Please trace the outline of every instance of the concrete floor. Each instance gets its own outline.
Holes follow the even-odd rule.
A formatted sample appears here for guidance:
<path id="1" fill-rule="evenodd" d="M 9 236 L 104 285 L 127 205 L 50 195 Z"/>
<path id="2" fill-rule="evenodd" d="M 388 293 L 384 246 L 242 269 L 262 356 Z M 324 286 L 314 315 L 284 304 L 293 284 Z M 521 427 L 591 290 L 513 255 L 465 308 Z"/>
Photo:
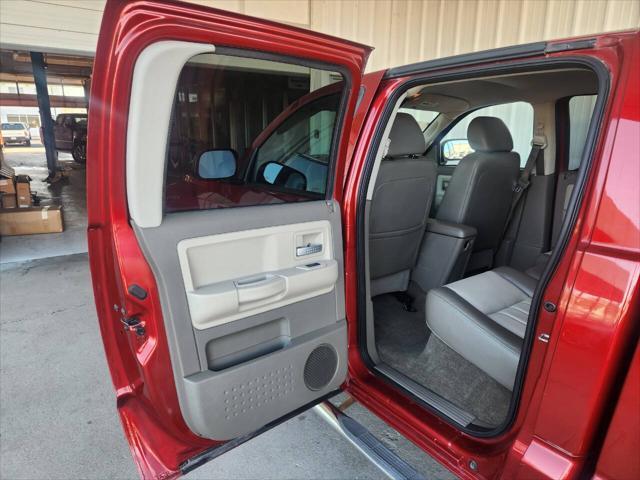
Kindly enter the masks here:
<path id="1" fill-rule="evenodd" d="M 33 142 L 32 147 L 5 147 L 4 153 L 7 163 L 15 169 L 17 174 L 26 174 L 32 178 L 31 185 L 32 192 L 37 192 L 41 205 L 62 205 L 65 231 L 59 234 L 50 234 L 4 237 L 0 246 L 0 264 L 22 261 L 33 259 L 87 252 L 86 227 L 86 192 L 85 167 L 74 162 L 70 154 L 59 153 L 59 163 L 63 170 L 63 176 L 61 180 L 51 185 L 43 181 L 48 176 L 44 148 L 41 144 Z"/>
<path id="2" fill-rule="evenodd" d="M 0 244 L 0 452 L 0 479 L 134 479 L 137 474 L 117 416 L 115 398 L 102 347 L 93 300 L 86 252 L 85 236 L 86 220 L 84 169 L 61 158 L 68 170 L 68 179 L 51 187 L 41 181 L 46 175 L 43 150 L 10 148 L 6 152 L 7 161 L 20 173 L 28 173 L 34 180 L 32 187 L 47 202 L 64 204 L 66 229 L 63 234 L 3 238 Z M 279 479 L 283 478 L 374 479 L 384 477 L 378 469 L 312 411 L 307 411 L 187 475 L 188 479 Z M 449 479 L 454 477 L 403 437 L 357 404 L 346 411 L 429 479 Z"/>

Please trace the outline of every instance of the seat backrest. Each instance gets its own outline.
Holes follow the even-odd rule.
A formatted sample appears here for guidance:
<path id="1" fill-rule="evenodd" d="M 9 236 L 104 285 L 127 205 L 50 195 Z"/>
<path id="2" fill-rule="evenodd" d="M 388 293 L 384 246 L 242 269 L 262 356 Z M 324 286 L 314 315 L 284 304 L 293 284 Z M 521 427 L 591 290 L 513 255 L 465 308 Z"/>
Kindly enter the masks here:
<path id="1" fill-rule="evenodd" d="M 469 143 L 474 152 L 465 156 L 456 167 L 435 217 L 440 220 L 463 224 L 475 227 L 478 232 L 474 245 L 474 252 L 488 251 L 490 260 L 486 266 L 490 267 L 494 252 L 498 248 L 513 196 L 513 187 L 519 176 L 520 158 L 518 154 L 512 151 L 513 141 L 508 129 L 501 119 L 493 117 L 477 117 L 470 122 L 467 134 Z"/>
<path id="2" fill-rule="evenodd" d="M 423 134 L 417 122 L 410 114 L 398 113 L 391 130 L 389 140 L 389 149 L 379 168 L 371 203 L 369 229 L 370 241 L 369 245 L 370 271 L 373 295 L 386 292 L 407 290 L 410 270 L 415 263 L 419 247 L 425 230 L 427 218 L 434 192 L 437 171 L 436 164 L 423 156 L 426 146 Z"/>
<path id="3" fill-rule="evenodd" d="M 558 178 L 553 217 L 551 247 L 554 248 L 558 240 L 571 197 L 577 180 L 578 170 L 573 170 L 560 173 Z"/>

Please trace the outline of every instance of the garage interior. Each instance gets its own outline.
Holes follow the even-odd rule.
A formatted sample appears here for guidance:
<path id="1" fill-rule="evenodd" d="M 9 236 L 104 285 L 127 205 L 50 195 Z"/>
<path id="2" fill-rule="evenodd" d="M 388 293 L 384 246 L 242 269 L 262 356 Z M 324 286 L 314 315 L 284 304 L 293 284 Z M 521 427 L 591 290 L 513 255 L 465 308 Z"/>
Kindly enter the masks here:
<path id="1" fill-rule="evenodd" d="M 0 251 L 0 264 L 86 252 L 86 198 L 85 163 L 74 161 L 70 153 L 57 150 L 54 135 L 56 116 L 87 113 L 93 58 L 35 52 L 0 50 L 0 112 L 3 125 L 21 123 L 27 124 L 31 139 L 30 145 L 13 145 L 9 130 L 5 130 L 3 136 L 3 166 L 0 176 L 0 188 L 2 192 L 2 209 L 0 213 L 2 244 Z"/>

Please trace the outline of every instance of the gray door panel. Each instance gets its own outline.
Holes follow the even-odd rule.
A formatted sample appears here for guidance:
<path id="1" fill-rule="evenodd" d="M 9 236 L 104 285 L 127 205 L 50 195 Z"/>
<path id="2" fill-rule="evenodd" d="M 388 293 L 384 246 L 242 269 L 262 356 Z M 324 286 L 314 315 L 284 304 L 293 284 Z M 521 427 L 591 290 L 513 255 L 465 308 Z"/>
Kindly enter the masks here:
<path id="1" fill-rule="evenodd" d="M 314 201 L 310 202 L 188 212 L 165 215 L 162 224 L 155 228 L 141 228 L 134 225 L 137 237 L 152 268 L 158 285 L 179 400 L 183 416 L 189 427 L 197 434 L 207 438 L 225 440 L 253 432 L 266 424 L 339 388 L 347 373 L 347 337 L 344 301 L 343 250 L 339 207 L 333 202 Z M 330 222 L 332 261 L 337 262 L 338 274 L 334 289 L 303 300 L 271 308 L 205 328 L 193 326 L 183 273 L 184 265 L 178 256 L 178 243 L 187 239 L 199 239 L 234 232 L 256 231 L 258 236 L 261 229 L 320 221 Z M 273 255 L 282 256 L 279 245 L 267 242 L 266 259 Z M 219 262 L 243 262 L 242 258 L 226 258 Z M 305 258 L 296 258 L 300 268 L 305 267 Z M 204 258 L 215 268 L 217 259 Z M 256 265 L 256 274 L 260 273 L 261 265 Z M 295 276 L 286 280 L 294 283 Z"/>

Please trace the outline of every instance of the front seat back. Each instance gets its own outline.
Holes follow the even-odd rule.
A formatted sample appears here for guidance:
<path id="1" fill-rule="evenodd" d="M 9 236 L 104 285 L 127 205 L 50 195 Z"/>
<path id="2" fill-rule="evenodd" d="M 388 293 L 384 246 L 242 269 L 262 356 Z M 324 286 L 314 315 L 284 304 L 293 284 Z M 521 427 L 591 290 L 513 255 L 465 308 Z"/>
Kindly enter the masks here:
<path id="1" fill-rule="evenodd" d="M 414 117 L 405 113 L 398 113 L 391 130 L 389 138 L 389 149 L 379 168 L 372 199 L 369 221 L 369 249 L 371 288 L 372 296 L 388 292 L 407 290 L 411 268 L 415 265 L 420 244 L 425 230 L 428 214 L 433 197 L 437 172 L 436 164 L 423 156 L 426 146 L 423 133 Z"/>
<path id="2" fill-rule="evenodd" d="M 458 223 L 475 227 L 478 233 L 473 246 L 473 253 L 467 271 L 492 267 L 493 257 L 499 246 L 511 204 L 514 185 L 519 177 L 520 158 L 518 154 L 512 151 L 513 141 L 508 129 L 501 119 L 493 117 L 477 117 L 469 123 L 467 134 L 469 143 L 474 152 L 465 156 L 455 169 L 436 215 L 437 220 Z"/>

